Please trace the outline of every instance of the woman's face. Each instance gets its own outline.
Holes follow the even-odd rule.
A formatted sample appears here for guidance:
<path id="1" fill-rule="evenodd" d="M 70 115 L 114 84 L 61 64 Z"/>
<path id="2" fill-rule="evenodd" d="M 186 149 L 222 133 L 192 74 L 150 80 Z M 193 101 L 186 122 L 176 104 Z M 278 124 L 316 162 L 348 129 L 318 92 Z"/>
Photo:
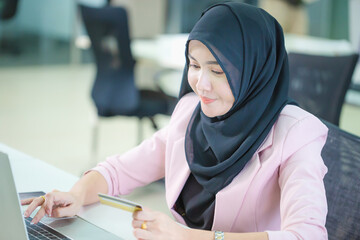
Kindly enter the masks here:
<path id="1" fill-rule="evenodd" d="M 235 100 L 225 74 L 215 58 L 204 44 L 197 40 L 191 40 L 189 43 L 188 55 L 189 61 L 188 80 L 189 84 L 193 90 L 201 99 L 201 108 L 204 114 L 209 117 L 221 116 L 228 112 L 231 108 Z"/>

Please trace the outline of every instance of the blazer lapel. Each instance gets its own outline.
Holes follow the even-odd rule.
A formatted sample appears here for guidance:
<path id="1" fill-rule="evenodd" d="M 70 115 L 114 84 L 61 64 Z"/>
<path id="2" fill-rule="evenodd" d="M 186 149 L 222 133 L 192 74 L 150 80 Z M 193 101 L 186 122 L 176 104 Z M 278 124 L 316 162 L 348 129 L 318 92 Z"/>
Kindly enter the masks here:
<path id="1" fill-rule="evenodd" d="M 261 161 L 259 157 L 259 153 L 272 145 L 273 137 L 273 127 L 265 140 L 258 150 L 240 173 L 233 180 L 226 188 L 217 193 L 215 202 L 215 206 L 214 219 L 212 230 L 231 231 L 233 225 L 237 217 L 242 206 L 243 202 L 248 190 L 251 185 L 253 179 L 261 168 Z"/>
<path id="2" fill-rule="evenodd" d="M 186 159 L 184 145 L 185 137 L 175 142 L 173 147 L 174 151 L 172 154 L 170 162 L 168 165 L 169 167 L 168 173 L 166 175 L 166 197 L 169 208 L 173 208 L 174 205 L 188 178 L 190 174 L 190 170 Z"/>

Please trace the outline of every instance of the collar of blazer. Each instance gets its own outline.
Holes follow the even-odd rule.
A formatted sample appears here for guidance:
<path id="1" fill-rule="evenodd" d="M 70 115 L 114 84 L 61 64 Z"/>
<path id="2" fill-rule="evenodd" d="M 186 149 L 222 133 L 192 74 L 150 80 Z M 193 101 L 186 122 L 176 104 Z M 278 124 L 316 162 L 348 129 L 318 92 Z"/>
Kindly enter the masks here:
<path id="1" fill-rule="evenodd" d="M 241 207 L 243 203 L 244 199 L 253 180 L 256 175 L 261 167 L 262 164 L 260 160 L 259 153 L 272 146 L 273 138 L 274 126 L 270 131 L 264 142 L 260 146 L 260 147 L 255 153 L 251 160 L 247 164 L 244 168 L 233 180 L 227 187 L 218 192 L 216 196 L 215 205 L 215 211 L 214 216 L 213 229 L 220 229 L 223 231 L 231 232 L 232 228 L 232 224 L 228 223 L 234 223 Z"/>
<path id="2" fill-rule="evenodd" d="M 250 160 L 238 176 L 236 176 L 230 184 L 216 195 L 215 213 L 213 227 L 215 229 L 220 229 L 223 231 L 231 231 L 232 226 L 226 223 L 235 221 L 235 219 L 241 206 L 247 191 L 253 179 L 261 166 L 259 155 L 259 153 L 271 146 L 273 142 L 273 137 L 274 127 L 273 127 L 263 143 L 254 155 L 251 161 Z M 184 147 L 175 146 L 178 145 L 184 146 L 184 137 L 174 143 L 174 150 L 180 152 L 175 153 L 179 158 L 170 164 L 171 168 L 166 176 L 167 186 L 172 186 L 166 189 L 166 197 L 168 205 L 172 209 L 184 185 L 190 174 L 190 170 L 187 161 L 186 162 Z M 179 156 L 183 154 L 183 157 Z"/>

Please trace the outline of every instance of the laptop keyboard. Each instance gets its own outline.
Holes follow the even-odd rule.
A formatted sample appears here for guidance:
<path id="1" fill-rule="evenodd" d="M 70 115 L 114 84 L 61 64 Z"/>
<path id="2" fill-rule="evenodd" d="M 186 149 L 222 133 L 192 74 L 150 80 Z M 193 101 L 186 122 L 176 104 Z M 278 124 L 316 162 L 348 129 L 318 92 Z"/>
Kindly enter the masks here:
<path id="1" fill-rule="evenodd" d="M 67 237 L 53 229 L 45 225 L 40 222 L 36 224 L 30 224 L 30 223 L 32 219 L 30 216 L 29 218 L 25 218 L 25 221 L 29 238 L 29 240 L 48 239 L 53 239 L 60 240 L 58 239 L 65 240 L 71 239 Z"/>

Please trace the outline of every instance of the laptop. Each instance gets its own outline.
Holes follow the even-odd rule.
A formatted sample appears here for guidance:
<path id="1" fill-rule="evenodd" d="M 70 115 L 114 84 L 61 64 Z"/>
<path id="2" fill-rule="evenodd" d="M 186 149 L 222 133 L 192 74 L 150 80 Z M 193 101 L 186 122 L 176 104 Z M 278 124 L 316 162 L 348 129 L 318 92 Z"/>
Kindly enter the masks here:
<path id="1" fill-rule="evenodd" d="M 110 239 L 119 240 L 120 238 L 78 217 L 52 221 L 49 225 L 43 222 L 31 225 L 31 218 L 24 218 L 22 212 L 18 194 L 16 188 L 8 156 L 0 151 L 0 232 L 0 239 L 32 240 L 35 239 L 86 239 Z"/>

